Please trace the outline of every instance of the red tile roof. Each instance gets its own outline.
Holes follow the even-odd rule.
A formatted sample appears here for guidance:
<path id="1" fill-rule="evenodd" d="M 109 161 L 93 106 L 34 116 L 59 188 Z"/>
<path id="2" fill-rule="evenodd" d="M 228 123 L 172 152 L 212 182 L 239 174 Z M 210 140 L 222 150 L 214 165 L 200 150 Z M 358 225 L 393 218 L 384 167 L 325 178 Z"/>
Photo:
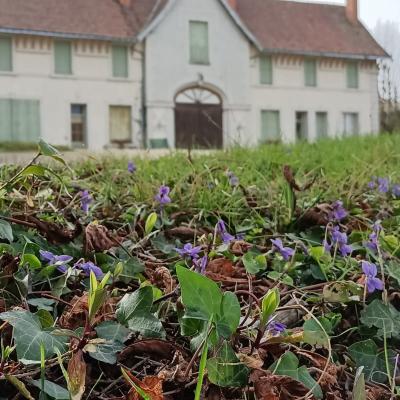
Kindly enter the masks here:
<path id="1" fill-rule="evenodd" d="M 282 0 L 236 0 L 237 6 L 237 12 L 243 22 L 253 34 L 265 50 L 284 53 L 289 52 L 303 54 L 316 54 L 358 56 L 386 56 L 385 52 L 377 43 L 361 23 L 354 25 L 347 20 L 344 6 L 315 3 L 306 3 Z"/>
<path id="2" fill-rule="evenodd" d="M 236 0 L 237 6 L 236 11 L 244 25 L 254 36 L 263 49 L 270 52 L 330 55 L 339 56 L 378 57 L 387 55 L 361 23 L 353 25 L 345 17 L 345 7 L 323 4 L 301 3 L 283 0 Z M 130 6 L 122 6 L 119 0 L 0 0 L 0 29 L 36 31 L 38 33 L 54 33 L 73 36 L 80 35 L 85 37 L 133 40 L 139 33 L 163 8 L 169 0 L 125 0 Z"/>

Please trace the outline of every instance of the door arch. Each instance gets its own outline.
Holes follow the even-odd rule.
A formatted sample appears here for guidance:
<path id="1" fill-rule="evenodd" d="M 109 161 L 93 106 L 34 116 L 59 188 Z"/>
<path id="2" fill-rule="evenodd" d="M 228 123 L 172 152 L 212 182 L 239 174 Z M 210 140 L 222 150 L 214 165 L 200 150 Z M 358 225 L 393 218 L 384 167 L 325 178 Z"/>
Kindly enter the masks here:
<path id="1" fill-rule="evenodd" d="M 213 91 L 201 86 L 195 86 L 183 90 L 178 93 L 175 98 L 175 142 L 177 148 L 223 148 L 223 110 L 221 97 Z"/>

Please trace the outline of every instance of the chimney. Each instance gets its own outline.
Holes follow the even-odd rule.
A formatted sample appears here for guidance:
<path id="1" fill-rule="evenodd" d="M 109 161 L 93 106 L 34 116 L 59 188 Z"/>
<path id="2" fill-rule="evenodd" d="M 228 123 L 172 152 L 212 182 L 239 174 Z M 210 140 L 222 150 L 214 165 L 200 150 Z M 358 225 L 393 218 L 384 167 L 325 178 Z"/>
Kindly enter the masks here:
<path id="1" fill-rule="evenodd" d="M 349 22 L 353 24 L 357 24 L 358 22 L 358 0 L 345 0 L 347 1 L 346 8 L 346 15 Z"/>
<path id="2" fill-rule="evenodd" d="M 237 0 L 228 0 L 228 3 L 233 10 L 236 10 L 237 8 Z"/>

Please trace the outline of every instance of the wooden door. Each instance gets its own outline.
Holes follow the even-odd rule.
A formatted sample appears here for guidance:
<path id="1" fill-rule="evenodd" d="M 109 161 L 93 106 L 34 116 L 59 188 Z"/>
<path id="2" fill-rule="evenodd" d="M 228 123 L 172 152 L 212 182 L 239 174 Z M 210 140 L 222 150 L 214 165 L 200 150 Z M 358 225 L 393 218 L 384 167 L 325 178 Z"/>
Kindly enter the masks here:
<path id="1" fill-rule="evenodd" d="M 176 148 L 222 148 L 223 144 L 222 117 L 222 106 L 220 105 L 195 103 L 197 104 L 176 104 L 175 112 Z"/>

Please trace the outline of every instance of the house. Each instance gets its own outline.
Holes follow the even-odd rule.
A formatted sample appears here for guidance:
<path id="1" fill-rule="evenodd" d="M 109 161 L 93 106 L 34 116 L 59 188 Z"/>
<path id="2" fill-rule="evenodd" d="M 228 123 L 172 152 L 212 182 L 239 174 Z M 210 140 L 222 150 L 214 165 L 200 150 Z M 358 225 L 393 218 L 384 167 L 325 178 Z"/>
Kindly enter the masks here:
<path id="1" fill-rule="evenodd" d="M 346 6 L 274 0 L 0 0 L 0 141 L 35 141 L 40 137 L 53 144 L 88 148 L 97 150 L 112 146 L 145 147 L 225 147 L 237 144 L 250 145 L 281 140 L 285 142 L 379 132 L 379 103 L 377 87 L 377 59 L 388 56 L 359 21 L 357 0 L 347 0 Z"/>

